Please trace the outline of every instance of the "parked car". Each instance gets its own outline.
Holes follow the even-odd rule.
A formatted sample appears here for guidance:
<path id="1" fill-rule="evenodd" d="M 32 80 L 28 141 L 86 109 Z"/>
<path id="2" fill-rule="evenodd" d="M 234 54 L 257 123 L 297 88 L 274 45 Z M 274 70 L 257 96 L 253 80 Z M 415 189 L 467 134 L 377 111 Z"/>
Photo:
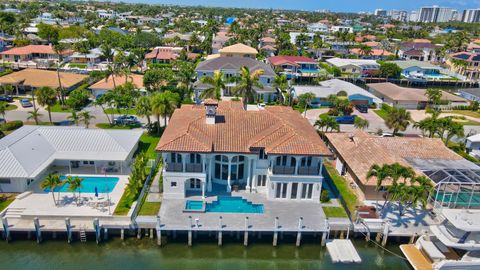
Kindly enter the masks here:
<path id="1" fill-rule="evenodd" d="M 355 107 L 359 112 L 364 113 L 368 113 L 368 105 L 356 105 Z"/>
<path id="2" fill-rule="evenodd" d="M 137 117 L 130 115 L 124 115 L 114 118 L 113 122 L 116 124 L 125 125 L 130 124 L 134 124 L 138 123 L 138 121 Z"/>
<path id="3" fill-rule="evenodd" d="M 342 124 L 354 124 L 356 115 L 349 115 L 351 116 L 345 115 L 343 116 L 337 116 L 335 119 L 337 123 Z"/>
<path id="4" fill-rule="evenodd" d="M 2 124 L 6 123 L 5 119 L 1 118 L 0 119 L 0 124 Z"/>
<path id="5" fill-rule="evenodd" d="M 393 137 L 395 136 L 391 133 L 384 132 L 379 136 L 382 137 Z"/>
<path id="6" fill-rule="evenodd" d="M 8 95 L 0 95 L 0 101 L 6 102 L 10 102 L 9 103 L 14 101 L 12 97 Z"/>
<path id="7" fill-rule="evenodd" d="M 23 108 L 32 107 L 33 107 L 33 105 L 29 99 L 25 98 L 23 99 L 22 100 L 21 98 L 20 103 Z"/>

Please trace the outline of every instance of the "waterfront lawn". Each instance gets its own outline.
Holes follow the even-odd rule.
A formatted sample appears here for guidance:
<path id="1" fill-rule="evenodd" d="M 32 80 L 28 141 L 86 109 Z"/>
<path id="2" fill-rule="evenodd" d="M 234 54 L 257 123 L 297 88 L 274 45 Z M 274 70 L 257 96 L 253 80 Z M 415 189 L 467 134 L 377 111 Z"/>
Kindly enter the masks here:
<path id="1" fill-rule="evenodd" d="M 347 205 L 351 213 L 353 213 L 358 205 L 359 205 L 358 199 L 356 195 L 350 188 L 347 181 L 340 175 L 338 173 L 331 162 L 327 161 L 324 164 L 324 165 L 327 171 L 339 192 L 342 197 Z"/>
<path id="2" fill-rule="evenodd" d="M 150 133 L 144 133 L 140 138 L 140 143 L 139 141 L 137 152 L 141 151 L 145 151 L 148 158 L 151 159 L 155 159 L 157 155 L 155 149 L 160 139 L 160 136 L 156 135 L 156 133 L 148 134 Z"/>
<path id="3" fill-rule="evenodd" d="M 159 202 L 149 202 L 145 201 L 142 206 L 139 212 L 139 215 L 142 216 L 154 216 L 158 215 L 161 205 L 161 203 Z"/>
<path id="4" fill-rule="evenodd" d="M 5 195 L 0 196 L 0 212 L 4 210 L 6 208 L 15 200 L 15 197 L 16 196 L 7 194 Z"/>
<path id="5" fill-rule="evenodd" d="M 344 207 L 327 206 L 329 207 L 323 207 L 323 210 L 327 218 L 348 218 L 348 216 L 346 212 L 343 208 Z"/>
<path id="6" fill-rule="evenodd" d="M 134 197 L 133 196 L 129 196 L 128 197 L 127 192 L 124 192 L 113 214 L 114 215 L 118 215 L 123 216 L 127 215 L 134 201 Z"/>

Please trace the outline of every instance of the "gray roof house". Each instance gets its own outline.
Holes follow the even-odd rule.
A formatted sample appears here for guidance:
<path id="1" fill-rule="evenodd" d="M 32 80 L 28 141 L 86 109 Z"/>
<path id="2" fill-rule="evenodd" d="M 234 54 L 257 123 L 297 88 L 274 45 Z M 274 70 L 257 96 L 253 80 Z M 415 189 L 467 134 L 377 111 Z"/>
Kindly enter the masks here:
<path id="1" fill-rule="evenodd" d="M 120 172 L 125 166 L 131 160 L 143 131 L 139 130 L 117 130 L 87 129 L 80 127 L 24 126 L 0 140 L 0 191 L 7 192 L 24 192 L 28 186 L 37 180 L 42 179 L 48 174 L 50 166 L 63 167 L 71 169 L 87 165 L 92 168 L 92 172 L 114 165 Z"/>
<path id="2" fill-rule="evenodd" d="M 465 89 L 459 89 L 458 92 L 461 96 L 468 100 L 480 102 L 480 88 L 467 88 Z"/>

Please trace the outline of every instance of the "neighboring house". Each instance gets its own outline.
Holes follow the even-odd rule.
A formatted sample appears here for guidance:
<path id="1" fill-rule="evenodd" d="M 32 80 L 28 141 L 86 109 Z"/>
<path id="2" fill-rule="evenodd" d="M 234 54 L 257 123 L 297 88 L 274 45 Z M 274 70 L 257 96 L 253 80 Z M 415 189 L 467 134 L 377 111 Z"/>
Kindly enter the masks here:
<path id="1" fill-rule="evenodd" d="M 53 46 L 47 45 L 29 45 L 21 47 L 17 47 L 1 52 L 0 53 L 1 59 L 7 62 L 37 61 L 58 61 L 59 55 L 54 52 Z M 73 53 L 71 50 L 67 50 L 61 55 L 67 56 Z"/>
<path id="2" fill-rule="evenodd" d="M 238 43 L 233 45 L 225 47 L 219 50 L 220 57 L 242 57 L 256 59 L 256 55 L 258 54 L 258 51 L 254 48 L 241 43 Z"/>
<path id="3" fill-rule="evenodd" d="M 428 103 L 428 98 L 426 95 L 426 90 L 422 89 L 402 87 L 392 83 L 372 83 L 367 85 L 369 93 L 370 92 L 381 99 L 385 103 L 396 108 L 415 109 L 424 109 Z M 441 108 L 449 108 L 459 106 L 468 106 L 469 102 L 464 98 L 442 91 L 442 96 L 441 98 L 442 104 L 437 106 Z"/>
<path id="4" fill-rule="evenodd" d="M 474 157 L 478 159 L 480 158 L 480 134 L 478 134 L 471 136 L 467 137 L 465 144 L 466 149 L 469 154 Z"/>
<path id="5" fill-rule="evenodd" d="M 212 53 L 215 54 L 219 53 L 219 50 L 224 47 L 224 45 L 228 40 L 232 38 L 226 31 L 219 31 L 215 36 L 212 41 Z"/>
<path id="6" fill-rule="evenodd" d="M 0 140 L 0 191 L 5 192 L 11 192 L 20 193 L 26 191 L 30 186 L 39 184 L 51 170 L 54 167 L 63 167 L 69 169 L 81 167 L 90 167 L 100 174 L 103 168 L 115 166 L 120 172 L 127 169 L 137 148 L 138 142 L 143 132 L 142 130 L 123 130 L 89 129 L 81 127 L 39 126 L 23 126 Z"/>
<path id="7" fill-rule="evenodd" d="M 302 34 L 308 37 L 308 41 L 310 42 L 314 40 L 313 39 L 315 35 L 315 33 L 311 32 L 291 32 L 289 33 L 290 37 L 290 41 L 292 44 L 296 44 L 297 38 L 298 36 Z"/>
<path id="8" fill-rule="evenodd" d="M 268 37 L 264 37 L 259 40 L 259 48 L 261 48 L 265 46 L 270 46 L 275 47 L 276 45 L 276 40 L 274 38 L 270 37 L 266 36 Z"/>
<path id="9" fill-rule="evenodd" d="M 390 56 L 393 56 L 394 54 L 386 50 L 382 49 L 380 49 L 372 48 L 370 52 L 367 54 L 359 48 L 352 48 L 350 51 L 351 54 L 356 55 L 363 59 L 370 59 L 379 60 L 383 60 Z"/>
<path id="10" fill-rule="evenodd" d="M 480 53 L 460 52 L 449 55 L 447 62 L 451 69 L 461 75 L 466 76 L 467 80 L 476 81 L 480 81 Z M 455 60 L 466 63 L 464 65 L 456 65 Z"/>
<path id="11" fill-rule="evenodd" d="M 336 157 L 335 166 L 337 171 L 343 175 L 349 175 L 358 187 L 358 190 L 363 193 L 366 200 L 384 200 L 385 187 L 391 185 L 391 181 L 383 181 L 382 187 L 378 188 L 376 185 L 377 181 L 375 177 L 368 178 L 367 174 L 372 165 L 377 165 L 398 163 L 401 165 L 410 167 L 414 169 L 417 175 L 424 175 L 430 178 L 435 186 L 446 174 L 442 170 L 455 171 L 456 169 L 469 170 L 479 170 L 480 167 L 471 162 L 466 160 L 445 146 L 444 142 L 439 138 L 386 137 L 379 137 L 356 129 L 355 133 L 325 133 L 328 144 L 333 151 Z M 434 176 L 437 172 L 438 177 Z"/>
<path id="12" fill-rule="evenodd" d="M 11 85 L 15 90 L 18 96 L 21 92 L 23 94 L 29 91 L 43 87 L 50 87 L 54 89 L 59 88 L 58 74 L 60 74 L 60 78 L 62 86 L 67 92 L 73 90 L 84 82 L 89 77 L 85 75 L 73 73 L 59 72 L 47 70 L 35 69 L 23 69 L 0 77 L 0 85 Z"/>
<path id="13" fill-rule="evenodd" d="M 424 61 L 414 60 L 400 60 L 396 61 L 390 61 L 390 63 L 394 63 L 398 65 L 402 70 L 402 75 L 407 78 L 416 78 L 433 79 L 448 78 L 449 76 L 441 74 L 442 68 Z"/>
<path id="14" fill-rule="evenodd" d="M 338 32 L 342 32 L 353 33 L 354 31 L 354 29 L 352 27 L 348 26 L 331 26 L 330 31 L 332 33 Z"/>
<path id="15" fill-rule="evenodd" d="M 89 51 L 89 53 L 85 54 L 79 52 L 75 52 L 71 55 L 69 57 L 71 63 L 84 64 L 88 64 L 93 65 L 98 63 L 101 62 L 102 53 L 100 48 L 94 48 Z"/>
<path id="16" fill-rule="evenodd" d="M 438 46 L 429 42 L 404 42 L 399 45 L 398 56 L 403 59 L 410 60 L 416 60 L 429 62 L 430 61 L 438 61 L 435 50 L 440 46 Z"/>
<path id="17" fill-rule="evenodd" d="M 468 100 L 480 102 L 480 88 L 467 88 L 465 89 L 459 89 L 458 92 L 461 96 Z"/>
<path id="18" fill-rule="evenodd" d="M 325 106 L 329 106 L 332 104 L 328 101 L 329 95 L 340 95 L 345 94 L 349 101 L 353 104 L 358 105 L 362 104 L 367 105 L 377 104 L 378 105 L 382 103 L 381 99 L 378 98 L 364 89 L 353 84 L 348 82 L 337 79 L 333 79 L 325 81 L 321 81 L 319 86 L 317 85 L 293 85 L 291 91 L 293 98 L 298 98 L 302 94 L 310 92 L 315 94 L 316 99 L 310 102 L 311 106 L 316 107 Z"/>
<path id="19" fill-rule="evenodd" d="M 182 47 L 156 47 L 150 52 L 145 55 L 145 59 L 148 63 L 152 63 L 154 64 L 158 63 L 169 64 L 174 60 L 178 58 L 179 55 L 183 49 Z"/>
<path id="20" fill-rule="evenodd" d="M 313 23 L 308 25 L 307 26 L 307 30 L 310 32 L 318 32 L 327 33 L 329 30 L 329 26 L 323 23 Z"/>
<path id="21" fill-rule="evenodd" d="M 267 57 L 267 62 L 273 66 L 275 70 L 278 70 L 286 75 L 288 79 L 299 79 L 306 78 L 317 77 L 320 71 L 317 61 L 311 58 L 302 56 L 273 56 L 268 58 Z"/>
<path id="22" fill-rule="evenodd" d="M 336 67 L 340 69 L 340 72 L 354 75 L 365 76 L 370 75 L 380 69 L 380 65 L 374 60 L 362 59 L 350 59 L 336 58 L 332 58 L 326 60 L 329 64 Z"/>
<path id="23" fill-rule="evenodd" d="M 276 74 L 275 73 L 271 66 L 260 61 L 247 57 L 223 57 L 216 57 L 200 62 L 197 66 L 195 70 L 197 74 L 197 81 L 195 85 L 195 89 L 200 92 L 212 86 L 210 86 L 200 83 L 201 78 L 205 76 L 213 76 L 215 71 L 219 70 L 223 72 L 226 80 L 240 75 L 240 70 L 243 66 L 248 67 L 251 73 L 261 69 L 265 73 L 260 77 L 260 81 L 263 86 L 263 89 L 255 88 L 257 94 L 256 99 L 262 99 L 266 101 L 274 101 L 277 97 L 277 92 L 271 85 Z M 232 96 L 231 90 L 235 85 L 235 83 L 228 83 L 226 89 L 224 89 L 222 95 L 225 96 Z"/>
<path id="24" fill-rule="evenodd" d="M 116 87 L 114 86 L 119 86 L 123 85 L 127 82 L 131 82 L 135 87 L 137 89 L 142 92 L 146 92 L 143 82 L 143 75 L 135 74 L 130 74 L 127 79 L 124 75 L 118 75 L 110 76 L 97 82 L 89 87 L 92 92 L 93 96 L 97 97 L 102 95 L 109 91 L 111 91 Z"/>
<path id="25" fill-rule="evenodd" d="M 297 112 L 288 107 L 275 106 L 245 111 L 241 102 L 206 100 L 204 105 L 184 105 L 175 111 L 156 149 L 160 153 L 163 160 L 163 197 L 169 199 L 180 199 L 197 194 L 201 196 L 230 193 L 240 197 L 242 190 L 268 200 L 289 201 L 307 201 L 319 203 L 323 183 L 322 168 L 324 158 L 331 154 L 310 123 Z"/>

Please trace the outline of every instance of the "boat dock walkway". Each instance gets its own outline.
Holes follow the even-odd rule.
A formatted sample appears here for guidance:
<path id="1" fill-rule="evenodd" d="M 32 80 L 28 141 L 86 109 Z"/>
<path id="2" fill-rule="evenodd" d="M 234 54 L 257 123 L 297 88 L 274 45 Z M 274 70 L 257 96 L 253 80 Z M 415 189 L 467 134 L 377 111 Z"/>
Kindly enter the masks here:
<path id="1" fill-rule="evenodd" d="M 350 240 L 346 239 L 335 239 L 327 242 L 326 246 L 331 258 L 333 263 L 361 263 L 362 261 L 358 253 Z"/>

